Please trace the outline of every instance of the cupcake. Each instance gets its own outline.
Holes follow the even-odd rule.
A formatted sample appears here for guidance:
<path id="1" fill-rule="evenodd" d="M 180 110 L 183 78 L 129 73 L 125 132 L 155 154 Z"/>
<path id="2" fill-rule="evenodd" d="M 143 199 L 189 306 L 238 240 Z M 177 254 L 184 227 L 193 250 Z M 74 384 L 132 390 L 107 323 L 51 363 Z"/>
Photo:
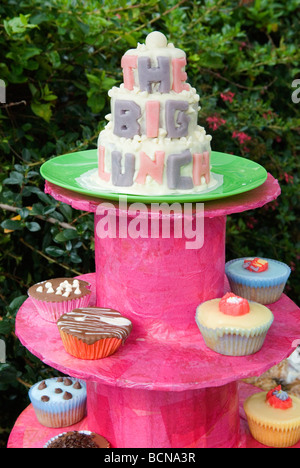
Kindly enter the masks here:
<path id="1" fill-rule="evenodd" d="M 110 309 L 93 307 L 88 307 L 84 308 L 79 308 L 62 315 L 57 322 L 58 327 L 64 347 L 67 352 L 75 357 L 82 359 L 99 359 L 104 358 L 116 352 L 125 341 L 132 330 L 132 324 L 130 320 L 122 316 L 118 311 Z"/>
<path id="2" fill-rule="evenodd" d="M 84 307 L 89 304 L 91 296 L 90 286 L 88 282 L 73 278 L 55 278 L 36 284 L 29 288 L 28 294 L 34 303 L 39 314 L 44 320 L 55 323 L 61 315 L 77 307 Z"/>
<path id="3" fill-rule="evenodd" d="M 32 386 L 29 391 L 29 397 L 34 409 L 37 419 L 43 426 L 55 428 L 70 426 L 82 420 L 86 413 L 86 400 L 87 398 L 86 385 L 84 381 L 69 377 L 56 377 L 41 381 Z"/>
<path id="4" fill-rule="evenodd" d="M 260 443 L 270 447 L 276 447 L 281 448 L 293 446 L 300 440 L 300 399 L 294 395 L 290 395 L 282 390 L 280 385 L 267 392 L 259 392 L 247 398 L 244 403 L 244 409 L 246 414 L 250 432 L 253 437 Z"/>
<path id="5" fill-rule="evenodd" d="M 68 431 L 53 437 L 45 444 L 43 448 L 110 448 L 110 443 L 102 436 L 96 433 L 89 431 Z"/>
<path id="6" fill-rule="evenodd" d="M 264 342 L 267 333 L 274 319 L 272 312 L 262 304 L 251 302 L 232 293 L 227 293 L 223 298 L 219 298 L 207 301 L 198 306 L 196 313 L 196 322 L 207 347 L 220 354 L 232 356 L 243 356 L 253 354 L 260 350 Z"/>
<path id="7" fill-rule="evenodd" d="M 225 268 L 225 272 L 230 283 L 231 291 L 240 296 L 250 300 L 258 302 L 262 304 L 270 304 L 276 302 L 280 297 L 284 289 L 287 280 L 291 271 L 287 265 L 278 261 L 270 259 L 257 258 L 241 258 L 232 260 L 226 263 Z"/>

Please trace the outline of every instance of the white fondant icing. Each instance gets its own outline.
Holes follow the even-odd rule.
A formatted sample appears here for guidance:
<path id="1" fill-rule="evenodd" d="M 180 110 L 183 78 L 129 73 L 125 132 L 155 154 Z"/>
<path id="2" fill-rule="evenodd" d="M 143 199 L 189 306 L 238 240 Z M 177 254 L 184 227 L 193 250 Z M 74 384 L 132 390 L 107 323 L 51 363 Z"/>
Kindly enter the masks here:
<path id="1" fill-rule="evenodd" d="M 157 31 L 152 31 L 146 38 L 146 39 L 145 43 L 147 48 L 162 48 L 167 47 L 167 39 L 164 34 L 161 33 Z"/>

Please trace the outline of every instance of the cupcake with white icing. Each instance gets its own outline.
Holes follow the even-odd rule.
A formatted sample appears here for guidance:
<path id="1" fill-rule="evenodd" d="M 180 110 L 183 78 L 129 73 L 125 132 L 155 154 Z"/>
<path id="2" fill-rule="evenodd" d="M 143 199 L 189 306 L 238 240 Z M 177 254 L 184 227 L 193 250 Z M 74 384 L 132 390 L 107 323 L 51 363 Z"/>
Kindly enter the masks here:
<path id="1" fill-rule="evenodd" d="M 75 308 L 87 306 L 90 302 L 91 294 L 89 283 L 76 278 L 54 278 L 36 284 L 30 287 L 28 291 L 29 296 L 33 302 L 40 316 L 46 321 L 55 323 L 61 315 Z"/>

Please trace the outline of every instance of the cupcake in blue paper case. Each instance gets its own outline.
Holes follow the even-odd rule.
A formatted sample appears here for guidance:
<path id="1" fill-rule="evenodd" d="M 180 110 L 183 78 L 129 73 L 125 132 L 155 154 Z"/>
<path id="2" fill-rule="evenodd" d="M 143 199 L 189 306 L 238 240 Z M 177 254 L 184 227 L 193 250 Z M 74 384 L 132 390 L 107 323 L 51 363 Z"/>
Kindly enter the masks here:
<path id="1" fill-rule="evenodd" d="M 228 356 L 244 356 L 256 353 L 262 348 L 267 333 L 273 322 L 274 317 L 271 311 L 265 306 L 257 302 L 253 302 L 229 292 L 221 298 L 214 299 L 204 302 L 197 307 L 195 319 L 202 336 L 207 347 L 220 354 Z"/>
<path id="2" fill-rule="evenodd" d="M 86 413 L 86 401 L 87 397 L 86 384 L 83 380 L 76 379 L 72 377 L 54 377 L 39 382 L 33 385 L 29 391 L 29 397 L 34 409 L 37 419 L 43 426 L 55 428 L 65 427 L 73 425 L 83 419 Z"/>
<path id="3" fill-rule="evenodd" d="M 225 270 L 230 286 L 232 292 L 249 300 L 258 302 L 262 304 L 270 304 L 276 302 L 280 297 L 284 289 L 291 271 L 290 267 L 284 263 L 276 260 L 256 257 L 250 258 L 244 257 L 229 261 L 225 265 Z"/>

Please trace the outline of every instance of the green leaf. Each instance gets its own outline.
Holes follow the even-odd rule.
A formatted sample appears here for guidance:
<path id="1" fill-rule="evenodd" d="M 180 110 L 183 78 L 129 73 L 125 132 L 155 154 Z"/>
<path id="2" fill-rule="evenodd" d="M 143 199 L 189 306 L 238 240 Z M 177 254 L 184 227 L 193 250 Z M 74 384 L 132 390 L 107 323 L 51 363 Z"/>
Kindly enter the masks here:
<path id="1" fill-rule="evenodd" d="M 13 326 L 12 322 L 9 320 L 5 318 L 4 319 L 0 321 L 0 334 L 2 335 L 6 335 L 10 333 L 11 333 Z"/>
<path id="2" fill-rule="evenodd" d="M 78 264 L 82 262 L 82 260 L 77 253 L 73 252 L 71 252 L 70 257 L 70 259 L 73 263 Z"/>
<path id="3" fill-rule="evenodd" d="M 28 297 L 29 296 L 22 295 L 15 298 L 10 302 L 9 307 L 12 311 L 17 311 Z"/>
<path id="4" fill-rule="evenodd" d="M 78 238 L 78 234 L 76 230 L 70 229 L 65 229 L 65 230 L 57 234 L 54 239 L 57 242 L 63 242 L 74 239 Z"/>
<path id="5" fill-rule="evenodd" d="M 68 222 L 71 222 L 72 220 L 72 216 L 73 212 L 72 207 L 64 203 L 61 203 L 59 207 L 60 212 L 62 213 Z"/>
<path id="6" fill-rule="evenodd" d="M 52 116 L 51 103 L 49 104 L 45 104 L 37 102 L 33 102 L 32 104 L 31 102 L 31 108 L 35 115 L 36 115 L 39 117 L 40 117 L 47 122 L 50 122 L 50 120 Z"/>
<path id="7" fill-rule="evenodd" d="M 45 249 L 45 250 L 47 254 L 53 257 L 60 257 L 64 255 L 64 250 L 63 250 L 56 246 L 50 246 Z"/>
<path id="8" fill-rule="evenodd" d="M 4 20 L 3 24 L 6 32 L 9 36 L 11 36 L 24 33 L 27 29 L 32 29 L 37 27 L 37 25 L 31 24 L 30 25 L 28 21 L 30 17 L 30 15 L 26 15 L 20 14 L 20 16 L 8 20 Z"/>
<path id="9" fill-rule="evenodd" d="M 40 230 L 41 229 L 40 225 L 36 222 L 26 222 L 25 225 L 29 231 L 34 232 L 36 232 Z"/>
<path id="10" fill-rule="evenodd" d="M 22 173 L 16 171 L 12 171 L 9 176 L 9 178 L 4 179 L 3 184 L 8 185 L 22 185 L 24 178 L 23 174 L 20 174 Z"/>
<path id="11" fill-rule="evenodd" d="M 6 220 L 1 223 L 1 227 L 4 229 L 11 230 L 11 231 L 20 230 L 22 229 L 22 225 L 21 221 L 13 220 Z"/>

